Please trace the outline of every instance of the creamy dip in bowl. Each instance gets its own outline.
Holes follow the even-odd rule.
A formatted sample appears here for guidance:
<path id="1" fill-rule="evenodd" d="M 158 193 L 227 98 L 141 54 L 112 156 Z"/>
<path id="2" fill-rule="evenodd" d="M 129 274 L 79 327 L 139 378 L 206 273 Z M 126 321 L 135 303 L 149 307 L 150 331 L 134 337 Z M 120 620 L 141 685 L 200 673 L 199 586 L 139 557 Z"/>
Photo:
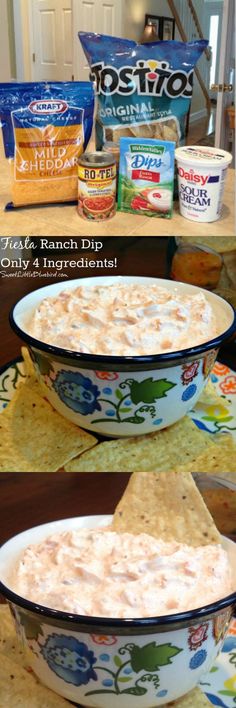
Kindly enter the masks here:
<path id="1" fill-rule="evenodd" d="M 230 594 L 233 590 L 230 565 L 226 551 L 219 544 L 194 547 L 185 544 L 165 542 L 146 534 L 119 533 L 97 527 L 93 529 L 85 529 L 55 534 L 48 537 L 40 544 L 31 544 L 24 552 L 12 575 L 11 584 L 17 594 L 45 606 L 77 614 L 104 617 L 128 618 L 158 616 L 191 610 L 203 604 L 208 604 Z"/>
<path id="2" fill-rule="evenodd" d="M 14 330 L 29 346 L 36 369 L 43 382 L 45 395 L 56 410 L 76 424 L 89 430 L 111 437 L 138 435 L 155 431 L 168 426 L 177 421 L 191 409 L 199 397 L 215 360 L 221 343 L 229 340 L 236 330 L 236 317 L 233 309 L 226 301 L 210 292 L 198 287 L 162 279 L 126 276 L 105 276 L 58 283 L 37 290 L 23 298 L 14 306 L 10 314 L 10 321 Z"/>
<path id="3" fill-rule="evenodd" d="M 177 287 L 172 293 L 167 286 L 153 285 L 130 283 L 129 288 L 123 281 L 109 285 L 79 286 L 73 290 L 63 290 L 55 297 L 45 298 L 35 310 L 27 332 L 36 339 L 58 347 L 63 347 L 77 352 L 108 356 L 144 356 L 148 353 L 153 355 L 190 348 L 193 341 L 197 346 L 220 334 L 222 327 L 216 316 L 210 303 L 202 292 L 192 294 L 179 292 Z"/>
<path id="4" fill-rule="evenodd" d="M 147 690 L 140 693 L 142 708 L 151 708 L 176 699 L 191 690 L 198 682 L 202 674 L 210 669 L 220 648 L 235 606 L 236 598 L 236 544 L 222 537 L 222 545 L 227 554 L 232 576 L 232 593 L 225 563 L 222 561 L 222 592 L 230 593 L 206 605 L 203 591 L 199 605 L 194 609 L 155 616 L 120 618 L 116 617 L 86 615 L 58 609 L 41 604 L 39 598 L 34 601 L 23 597 L 15 588 L 12 582 L 14 571 L 28 546 L 38 544 L 45 545 L 46 539 L 64 534 L 75 535 L 82 529 L 106 528 L 111 522 L 111 517 L 84 517 L 57 521 L 30 529 L 11 539 L 0 550 L 0 590 L 10 603 L 14 614 L 17 626 L 27 652 L 27 660 L 41 681 L 63 696 L 84 706 L 93 706 L 97 708 L 110 708 L 111 704 L 116 708 L 137 708 L 137 686 Z M 137 568 L 143 560 L 131 561 L 133 574 L 138 573 Z M 155 539 L 148 541 L 149 555 L 153 551 Z M 104 599 L 108 601 L 109 588 L 104 584 Z M 87 581 L 93 583 L 90 572 L 88 568 Z M 151 581 L 150 586 L 150 597 L 155 592 Z M 58 556 L 59 567 L 63 568 L 63 560 Z M 119 567 L 117 573 L 123 574 L 124 568 Z M 191 579 L 191 575 L 185 575 L 185 580 Z M 127 694 L 126 688 L 134 689 Z M 192 569 L 184 566 L 188 573 Z"/>

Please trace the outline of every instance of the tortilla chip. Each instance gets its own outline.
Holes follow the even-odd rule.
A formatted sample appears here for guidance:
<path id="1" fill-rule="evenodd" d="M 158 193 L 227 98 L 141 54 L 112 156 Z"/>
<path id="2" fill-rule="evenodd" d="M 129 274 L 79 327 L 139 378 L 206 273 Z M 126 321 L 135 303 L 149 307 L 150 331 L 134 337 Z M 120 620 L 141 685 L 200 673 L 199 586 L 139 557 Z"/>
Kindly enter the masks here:
<path id="1" fill-rule="evenodd" d="M 155 139 L 159 140 L 163 140 L 164 139 L 163 132 L 163 128 L 162 123 L 161 121 L 154 124 L 154 132 L 152 137 Z"/>
<path id="2" fill-rule="evenodd" d="M 163 127 L 163 138 L 164 140 L 177 142 L 178 138 L 178 135 L 176 134 L 176 130 L 175 132 L 172 127 L 169 126 L 164 124 Z"/>
<path id="3" fill-rule="evenodd" d="M 29 351 L 27 347 L 22 347 L 21 352 L 23 359 L 24 370 L 25 376 L 25 381 L 20 383 L 25 383 L 29 385 L 32 391 L 34 391 L 43 397 L 47 397 L 47 387 L 45 383 L 40 378 L 40 380 L 33 362 Z"/>
<path id="4" fill-rule="evenodd" d="M 15 393 L 14 397 L 0 416 L 0 471 L 5 472 L 54 472 L 58 470 L 73 457 L 92 447 L 97 443 L 97 439 L 61 416 L 51 406 L 40 394 L 40 386 L 36 381 L 32 388 L 30 379 L 28 382 L 20 385 Z"/>
<path id="5" fill-rule="evenodd" d="M 201 489 L 201 493 L 214 520 L 221 534 L 226 535 L 236 535 L 236 492 L 231 489 L 222 487 L 214 488 L 209 487 L 205 486 Z M 236 474 L 234 481 L 236 484 Z M 211 483 L 209 479 L 209 485 Z M 206 484 L 207 486 L 207 479 Z"/>
<path id="6" fill-rule="evenodd" d="M 24 651 L 21 643 L 17 635 L 15 626 L 8 604 L 0 604 L 0 656 L 5 655 L 9 658 L 13 660 L 18 664 L 25 667 L 26 664 Z"/>
<path id="7" fill-rule="evenodd" d="M 236 240 L 235 236 L 228 237 L 224 236 L 200 236 L 196 237 L 188 236 L 178 238 L 178 242 L 180 239 L 183 245 L 186 243 L 190 243 L 192 244 L 210 248 L 215 251 L 219 253 L 225 253 L 229 251 L 233 251 L 236 250 Z"/>
<path id="8" fill-rule="evenodd" d="M 199 688 L 195 688 L 190 692 L 183 697 L 177 700 L 164 705 L 163 708 L 208 708 L 212 705 L 205 696 Z"/>
<path id="9" fill-rule="evenodd" d="M 233 252 L 227 253 L 224 254 L 224 269 L 225 269 L 228 280 L 229 285 L 230 289 L 232 287 L 235 291 L 236 285 L 236 238 L 235 240 L 235 247 Z M 221 286 L 221 282 L 220 280 L 220 284 Z"/>
<path id="10" fill-rule="evenodd" d="M 214 440 L 215 444 L 213 448 L 204 451 L 200 454 L 193 457 L 188 463 L 185 468 L 187 472 L 211 473 L 211 472 L 224 474 L 224 472 L 230 473 L 236 471 L 236 444 L 233 438 L 229 433 L 224 435 L 215 435 Z"/>
<path id="11" fill-rule="evenodd" d="M 112 526 L 115 531 L 138 534 L 144 532 L 168 542 L 175 541 L 193 546 L 206 545 L 212 543 L 221 543 L 220 535 L 199 491 L 190 473 L 181 472 L 157 473 L 143 472 L 133 474 L 122 497 L 115 510 Z"/>
<path id="12" fill-rule="evenodd" d="M 52 691 L 40 684 L 37 678 L 10 658 L 0 653 L 0 708 L 66 708 L 72 705 L 67 700 L 62 698 Z"/>
<path id="13" fill-rule="evenodd" d="M 29 351 L 27 347 L 21 347 L 21 352 L 24 364 L 24 372 L 26 377 L 33 377 L 37 378 L 36 373 L 33 362 L 30 355 Z"/>
<path id="14" fill-rule="evenodd" d="M 208 405 L 222 405 L 222 398 L 216 391 L 216 389 L 211 379 L 208 379 L 208 380 L 202 392 L 200 397 L 195 405 L 195 409 L 197 405 L 201 407 L 201 404 Z"/>
<path id="15" fill-rule="evenodd" d="M 26 378 L 20 385 L 21 395 L 18 388 L 12 401 L 1 415 L 0 420 L 2 427 L 2 441 L 0 445 L 0 471 L 56 471 L 64 466 L 67 472 L 106 471 L 163 471 L 187 469 L 189 471 L 202 471 L 192 466 L 202 453 L 206 452 L 206 459 L 210 459 L 217 440 L 205 432 L 200 431 L 187 416 L 171 427 L 151 434 L 136 437 L 122 438 L 99 444 L 95 451 L 82 454 L 96 445 L 97 439 L 60 416 L 44 398 L 47 393 L 46 386 L 39 381 L 27 347 L 22 348 Z M 216 393 L 212 383 L 209 379 L 199 400 L 199 404 L 222 404 L 222 399 Z M 33 424 L 34 436 L 30 435 Z M 36 451 L 36 441 L 39 447 Z"/>
<path id="16" fill-rule="evenodd" d="M 171 426 L 158 432 L 152 433 L 146 435 L 113 440 L 102 443 L 95 449 L 84 454 L 80 457 L 72 460 L 65 466 L 67 472 L 133 472 L 150 471 L 169 472 L 169 470 L 181 471 L 192 459 L 205 450 L 209 450 L 209 456 L 215 447 L 210 434 L 200 431 L 188 416 Z"/>
<path id="17" fill-rule="evenodd" d="M 219 287 L 213 292 L 218 295 L 224 299 L 236 309 L 236 289 L 232 289 L 228 288 Z M 236 279 L 236 275 L 235 273 L 235 277 Z"/>
<path id="18" fill-rule="evenodd" d="M 132 136 L 136 137 L 145 138 L 143 139 L 148 138 L 152 139 L 154 136 L 155 131 L 156 123 L 151 122 L 149 123 L 140 124 L 132 125 L 131 123 L 130 128 Z"/>
<path id="19" fill-rule="evenodd" d="M 116 142 L 119 143 L 120 138 L 123 137 L 132 137 L 132 133 L 130 128 L 128 127 L 122 127 L 117 129 L 109 128 L 105 128 L 105 135 L 106 141 Z"/>

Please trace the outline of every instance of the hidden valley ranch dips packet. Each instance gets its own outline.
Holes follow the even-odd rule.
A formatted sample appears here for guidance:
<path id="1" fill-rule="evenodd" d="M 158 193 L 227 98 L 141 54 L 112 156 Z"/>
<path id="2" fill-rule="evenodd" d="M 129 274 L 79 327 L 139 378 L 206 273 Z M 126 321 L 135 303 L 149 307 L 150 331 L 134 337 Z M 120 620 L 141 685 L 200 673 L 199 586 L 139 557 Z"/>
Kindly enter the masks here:
<path id="1" fill-rule="evenodd" d="M 98 97 L 96 124 L 96 147 L 100 151 L 107 140 L 119 143 L 120 138 L 129 137 L 174 141 L 177 146 L 184 143 L 186 128 L 186 120 L 191 101 L 193 86 L 194 67 L 208 43 L 205 39 L 187 43 L 176 41 L 161 41 L 145 44 L 139 44 L 131 40 L 93 33 L 80 32 L 79 37 L 91 70 L 90 77 Z"/>
<path id="2" fill-rule="evenodd" d="M 161 216 L 170 218 L 172 214 L 174 175 L 174 164 L 175 142 L 155 140 L 142 138 L 120 138 L 120 161 L 118 195 L 118 209 L 125 212 L 137 213 L 148 216 Z"/>

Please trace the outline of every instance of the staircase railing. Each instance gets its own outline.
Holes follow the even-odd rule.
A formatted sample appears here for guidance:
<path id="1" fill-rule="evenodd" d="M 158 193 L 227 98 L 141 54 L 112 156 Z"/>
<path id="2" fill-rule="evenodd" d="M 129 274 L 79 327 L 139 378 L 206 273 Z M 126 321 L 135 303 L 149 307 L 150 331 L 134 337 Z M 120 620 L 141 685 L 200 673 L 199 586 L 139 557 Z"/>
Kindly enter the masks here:
<path id="1" fill-rule="evenodd" d="M 193 4 L 192 0 L 187 0 L 187 3 L 193 19 L 196 28 L 200 39 L 204 39 L 204 37 L 198 17 L 197 13 Z M 207 46 L 204 51 L 207 59 L 209 62 L 211 59 L 211 52 Z"/>
<path id="2" fill-rule="evenodd" d="M 176 23 L 181 39 L 185 42 L 189 41 L 189 37 L 184 27 L 178 10 L 177 9 L 175 0 L 167 0 L 168 4 Z M 211 103 L 209 93 L 199 69 L 195 66 L 195 73 L 205 99 L 208 116 L 211 111 Z M 189 15 L 191 12 L 191 18 L 193 19 L 196 30 L 199 38 L 202 39 L 204 38 L 199 20 L 195 9 L 192 0 L 187 0 L 187 5 L 189 9 Z M 207 61 L 210 61 L 211 57 L 211 53 L 209 49 L 205 48 L 205 53 Z M 184 11 L 186 14 L 186 0 L 184 0 Z"/>

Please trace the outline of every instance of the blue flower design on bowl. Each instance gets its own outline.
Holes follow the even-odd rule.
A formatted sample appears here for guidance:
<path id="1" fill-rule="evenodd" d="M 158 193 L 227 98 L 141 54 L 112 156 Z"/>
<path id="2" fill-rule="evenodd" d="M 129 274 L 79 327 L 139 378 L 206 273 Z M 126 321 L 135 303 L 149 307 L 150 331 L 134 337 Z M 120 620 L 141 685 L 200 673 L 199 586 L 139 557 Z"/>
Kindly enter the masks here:
<path id="1" fill-rule="evenodd" d="M 204 650 L 199 650 L 191 659 L 189 665 L 190 669 L 194 670 L 195 669 L 196 669 L 204 663 L 207 657 L 207 652 Z"/>
<path id="2" fill-rule="evenodd" d="M 94 664 L 97 660 L 94 655 L 93 651 L 89 650 L 86 644 L 77 640 L 73 637 L 54 633 L 47 638 L 46 643 L 42 646 L 40 650 L 50 669 L 66 682 L 79 686 L 88 684 L 91 679 L 97 681 L 97 675 L 93 668 Z"/>
<path id="3" fill-rule="evenodd" d="M 60 399 L 71 409 L 83 415 L 87 415 L 91 414 L 96 410 L 101 411 L 101 406 L 97 399 L 100 394 L 98 387 L 92 383 L 92 382 L 88 377 L 84 377 L 81 373 L 65 370 L 61 370 L 56 376 L 55 380 L 53 382 L 53 386 Z"/>
<path id="4" fill-rule="evenodd" d="M 190 384 L 187 389 L 186 388 L 182 395 L 182 399 L 184 402 L 190 400 L 195 394 L 197 390 L 197 386 L 194 384 Z"/>

